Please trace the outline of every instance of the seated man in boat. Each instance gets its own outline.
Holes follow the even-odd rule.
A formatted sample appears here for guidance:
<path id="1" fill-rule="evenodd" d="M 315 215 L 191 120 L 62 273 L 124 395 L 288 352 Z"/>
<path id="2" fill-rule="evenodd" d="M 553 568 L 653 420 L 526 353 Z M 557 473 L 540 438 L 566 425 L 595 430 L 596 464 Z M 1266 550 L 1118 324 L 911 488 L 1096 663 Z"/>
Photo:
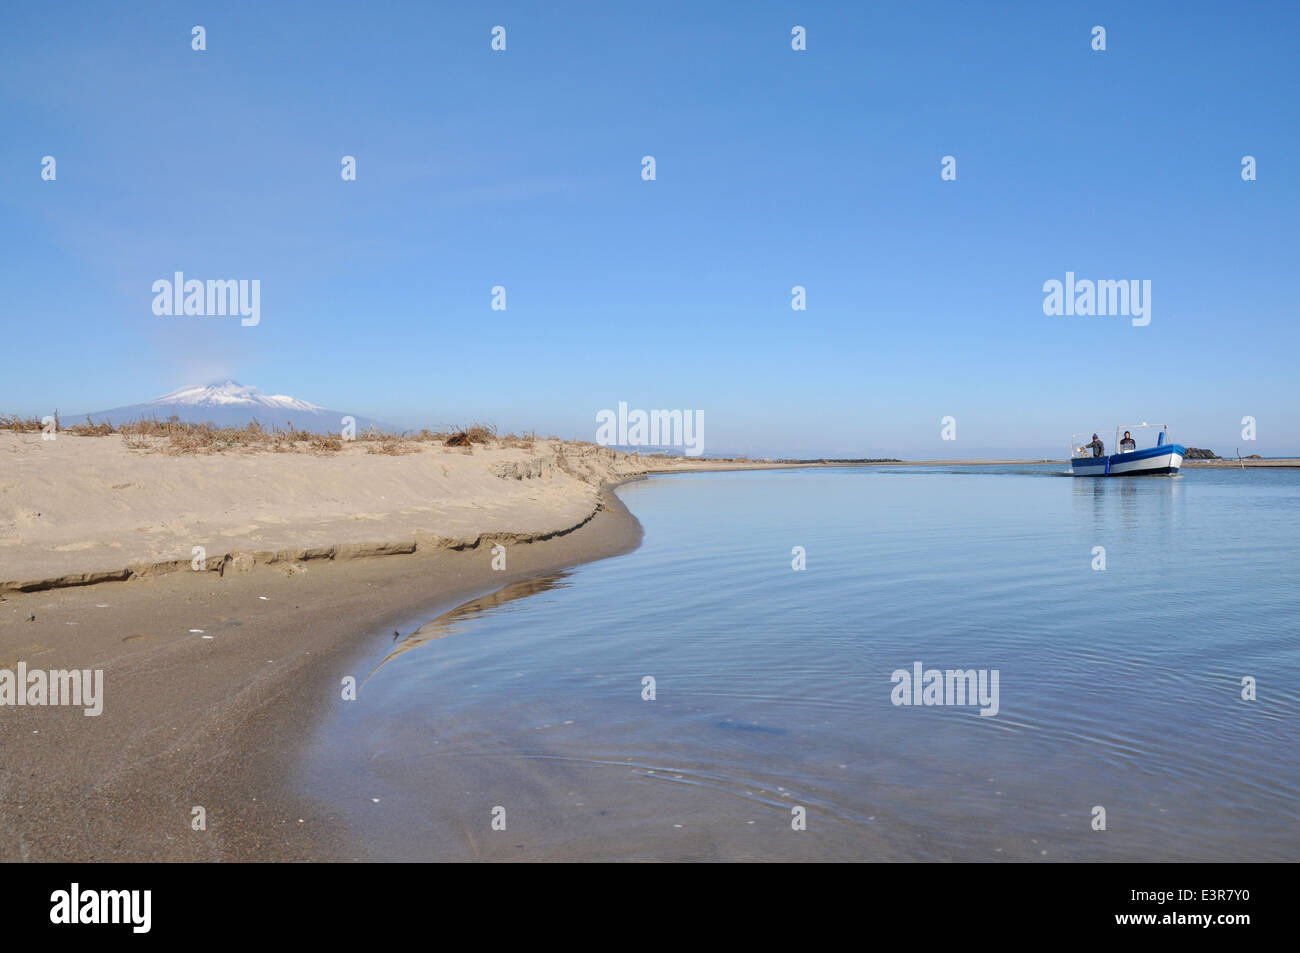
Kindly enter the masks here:
<path id="1" fill-rule="evenodd" d="M 1104 444 L 1095 432 L 1091 442 L 1085 446 L 1091 449 L 1094 457 L 1100 457 L 1104 455 Z"/>
<path id="2" fill-rule="evenodd" d="M 1121 453 L 1130 452 L 1136 450 L 1136 443 L 1129 431 L 1125 431 L 1122 439 L 1119 445 Z"/>

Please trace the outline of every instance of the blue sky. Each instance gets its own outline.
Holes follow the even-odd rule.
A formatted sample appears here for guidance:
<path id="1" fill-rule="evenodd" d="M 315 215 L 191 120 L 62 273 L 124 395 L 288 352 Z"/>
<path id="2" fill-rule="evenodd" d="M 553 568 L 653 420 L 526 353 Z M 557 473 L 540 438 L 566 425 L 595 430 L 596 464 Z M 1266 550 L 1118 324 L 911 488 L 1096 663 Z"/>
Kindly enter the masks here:
<path id="1" fill-rule="evenodd" d="M 1180 443 L 1268 455 L 1300 454 L 1297 264 L 1300 4 L 1142 3 L 681 3 L 308 4 L 5 5 L 0 15 L 0 315 L 8 352 L 0 382 L 0 412 L 65 413 L 136 403 L 188 383 L 227 378 L 410 427 L 490 419 L 503 429 L 594 439 L 596 411 L 618 405 L 703 410 L 707 452 L 923 458 L 1061 455 L 1071 432 L 1145 419 L 1168 423 Z M 188 277 L 260 279 L 262 320 L 155 316 L 151 283 L 180 270 Z M 1153 319 L 1043 315 L 1044 281 L 1078 278 L 1151 280 Z M 357 157 L 357 181 L 341 181 L 341 156 Z M 1241 156 L 1256 156 L 1258 181 L 1241 180 Z M 940 181 L 941 156 L 957 158 L 957 180 Z M 793 25 L 807 27 L 807 51 L 790 50 Z M 490 310 L 492 286 L 506 286 L 507 311 Z M 641 156 L 656 156 L 657 181 L 641 180 Z M 807 287 L 807 311 L 790 309 L 792 286 Z M 192 25 L 207 28 L 207 51 L 191 50 Z M 940 440 L 941 417 L 957 419 L 957 441 Z M 1107 51 L 1090 49 L 1092 26 L 1107 28 Z M 492 52 L 490 30 L 506 27 L 507 51 Z M 1244 415 L 1257 418 L 1258 440 L 1240 439 Z M 57 180 L 41 180 L 42 156 L 57 158 Z"/>

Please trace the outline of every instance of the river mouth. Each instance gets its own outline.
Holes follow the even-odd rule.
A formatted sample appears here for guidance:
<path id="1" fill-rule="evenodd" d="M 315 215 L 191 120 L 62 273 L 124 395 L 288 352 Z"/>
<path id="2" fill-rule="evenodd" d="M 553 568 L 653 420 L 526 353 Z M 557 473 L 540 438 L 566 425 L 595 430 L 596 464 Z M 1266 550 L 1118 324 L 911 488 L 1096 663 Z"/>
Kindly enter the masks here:
<path id="1" fill-rule="evenodd" d="M 632 553 L 519 582 L 412 627 L 371 659 L 357 698 L 323 723 L 299 772 L 302 785 L 329 802 L 353 833 L 355 857 L 392 860 L 1281 860 L 1296 856 L 1300 769 L 1275 753 L 1293 749 L 1289 728 L 1300 709 L 1300 657 L 1287 629 L 1300 590 L 1293 545 L 1270 511 L 1300 502 L 1300 474 L 1195 471 L 1167 481 L 1060 481 L 1060 465 L 909 471 L 872 467 L 657 477 L 618 490 L 646 530 L 642 546 Z M 971 674 L 972 695 L 997 687 L 997 705 L 925 683 L 928 672 Z M 1263 672 L 1270 689 L 1246 701 L 1242 681 Z M 900 671 L 909 675 L 908 703 L 900 703 Z"/>

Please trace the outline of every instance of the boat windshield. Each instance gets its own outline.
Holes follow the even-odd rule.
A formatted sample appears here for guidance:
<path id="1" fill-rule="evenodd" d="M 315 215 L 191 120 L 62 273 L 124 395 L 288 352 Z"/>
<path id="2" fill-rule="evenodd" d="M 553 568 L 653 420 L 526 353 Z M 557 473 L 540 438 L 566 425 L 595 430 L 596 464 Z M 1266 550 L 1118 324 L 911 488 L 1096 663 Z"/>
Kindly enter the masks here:
<path id="1" fill-rule="evenodd" d="M 1116 453 L 1123 454 L 1164 444 L 1166 440 L 1167 426 L 1143 423 L 1135 425 L 1121 426 L 1116 428 Z"/>
<path id="2" fill-rule="evenodd" d="M 1167 426 L 1144 423 L 1117 427 L 1114 432 L 1113 443 L 1108 444 L 1100 435 L 1103 431 L 1086 431 L 1073 434 L 1071 438 L 1070 450 L 1072 459 L 1104 457 L 1109 454 L 1120 455 L 1162 445 L 1167 442 Z"/>

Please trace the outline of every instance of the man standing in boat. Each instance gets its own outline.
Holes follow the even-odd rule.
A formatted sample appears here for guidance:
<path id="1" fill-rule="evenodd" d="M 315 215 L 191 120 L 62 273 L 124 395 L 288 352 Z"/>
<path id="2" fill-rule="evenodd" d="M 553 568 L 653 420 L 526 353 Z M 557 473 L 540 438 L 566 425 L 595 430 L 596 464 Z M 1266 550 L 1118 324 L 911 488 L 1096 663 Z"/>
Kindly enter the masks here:
<path id="1" fill-rule="evenodd" d="M 1130 452 L 1136 450 L 1136 443 L 1129 431 L 1125 431 L 1123 438 L 1120 442 L 1119 447 L 1121 453 Z"/>
<path id="2" fill-rule="evenodd" d="M 1100 457 L 1104 455 L 1104 445 L 1097 433 L 1094 432 L 1091 443 L 1085 445 L 1091 449 L 1094 457 Z"/>

